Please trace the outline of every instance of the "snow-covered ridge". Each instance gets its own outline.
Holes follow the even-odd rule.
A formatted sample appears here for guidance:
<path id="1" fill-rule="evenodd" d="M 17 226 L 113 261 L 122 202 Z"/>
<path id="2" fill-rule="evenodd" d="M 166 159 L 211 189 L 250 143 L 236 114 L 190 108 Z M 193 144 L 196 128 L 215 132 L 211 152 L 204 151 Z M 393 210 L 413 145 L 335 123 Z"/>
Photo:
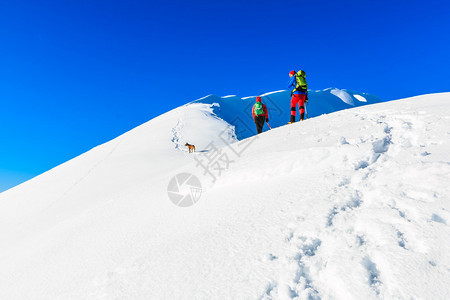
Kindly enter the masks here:
<path id="1" fill-rule="evenodd" d="M 331 89 L 310 94 L 309 109 L 319 116 L 293 125 L 280 126 L 257 136 L 238 138 L 239 126 L 247 126 L 246 120 L 230 125 L 234 117 L 248 117 L 247 105 L 253 105 L 254 99 L 208 97 L 173 110 L 26 183 L 0 194 L 0 299 L 412 299 L 446 299 L 449 294 L 450 266 L 450 188 L 447 181 L 450 175 L 450 93 L 429 95 L 348 109 L 352 106 L 332 94 Z M 167 190 L 172 179 L 181 172 L 195 175 L 202 184 L 201 197 L 195 205 L 188 207 L 175 206 L 169 199 Z M 230 160 L 227 168 L 220 172 L 212 166 L 209 175 L 199 164 L 224 155 Z M 285 123 L 287 91 L 270 94 L 281 110 L 280 125 Z M 189 154 L 183 146 L 187 142 L 196 145 L 197 154 Z M 331 113 L 315 108 L 319 104 L 330 110 L 337 106 L 346 109 Z M 363 104 L 350 92 L 346 91 L 352 98 L 355 105 Z M 271 117 L 276 125 L 276 110 Z M 370 95 L 361 94 L 370 103 Z"/>
<path id="2" fill-rule="evenodd" d="M 236 128 L 236 135 L 239 140 L 247 138 L 256 134 L 251 113 L 252 107 L 256 100 L 256 96 L 245 97 L 241 98 L 235 95 L 220 97 L 214 95 L 210 95 L 187 104 L 198 103 L 211 104 L 216 104 L 214 112 L 217 116 Z M 354 107 L 382 102 L 379 98 L 373 95 L 365 93 L 359 93 L 347 90 L 342 90 L 335 88 L 331 88 L 319 91 L 308 91 L 309 102 L 306 107 L 308 118 L 316 117 L 320 115 Z M 290 92 L 285 90 L 280 90 L 259 95 L 262 97 L 262 102 L 268 106 L 270 124 L 273 128 L 286 125 L 290 118 Z M 297 120 L 299 119 L 298 108 L 297 109 Z"/>

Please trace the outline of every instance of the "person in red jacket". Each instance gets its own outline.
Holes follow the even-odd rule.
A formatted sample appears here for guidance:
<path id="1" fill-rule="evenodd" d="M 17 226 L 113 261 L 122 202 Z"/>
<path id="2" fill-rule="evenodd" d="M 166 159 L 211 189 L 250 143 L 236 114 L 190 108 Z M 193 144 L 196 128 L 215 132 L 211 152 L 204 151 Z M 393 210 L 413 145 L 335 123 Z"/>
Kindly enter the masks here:
<path id="1" fill-rule="evenodd" d="M 264 127 L 264 122 L 269 122 L 268 112 L 267 109 L 266 105 L 261 103 L 261 97 L 257 96 L 259 97 L 256 97 L 256 102 L 252 109 L 252 114 L 257 130 L 257 134 L 258 134 L 262 133 L 263 125 Z"/>

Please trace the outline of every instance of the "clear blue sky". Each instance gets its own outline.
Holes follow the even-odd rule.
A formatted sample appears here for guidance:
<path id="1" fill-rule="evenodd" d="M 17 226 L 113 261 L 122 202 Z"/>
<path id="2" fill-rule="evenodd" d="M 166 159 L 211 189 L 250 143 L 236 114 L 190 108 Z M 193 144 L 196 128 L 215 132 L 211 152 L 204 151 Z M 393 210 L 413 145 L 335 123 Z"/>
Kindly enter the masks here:
<path id="1" fill-rule="evenodd" d="M 246 96 L 285 88 L 289 70 L 302 68 L 307 71 L 309 87 L 313 89 L 336 87 L 371 93 L 388 100 L 428 93 L 450 91 L 450 6 L 449 1 L 263 1 L 128 1 L 79 0 L 55 1 L 3 1 L 0 6 L 0 192 L 41 173 L 123 133 L 146 121 L 182 104 L 209 94 Z"/>

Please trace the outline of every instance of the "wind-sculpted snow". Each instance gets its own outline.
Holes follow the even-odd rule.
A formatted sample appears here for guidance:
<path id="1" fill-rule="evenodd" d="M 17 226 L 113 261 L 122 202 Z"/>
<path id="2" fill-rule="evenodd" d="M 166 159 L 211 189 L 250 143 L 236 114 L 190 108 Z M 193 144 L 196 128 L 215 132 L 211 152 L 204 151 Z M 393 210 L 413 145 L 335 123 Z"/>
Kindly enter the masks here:
<path id="1" fill-rule="evenodd" d="M 447 299 L 450 292 L 450 185 L 450 93 L 429 95 L 349 109 L 350 105 L 327 90 L 311 94 L 309 109 L 318 116 L 292 125 L 283 126 L 247 139 L 229 123 L 237 116 L 249 116 L 240 109 L 253 104 L 254 99 L 208 97 L 173 110 L 26 183 L 0 194 L 0 299 L 360 299 Z M 278 119 L 282 125 L 289 110 L 288 92 L 266 94 L 284 110 Z M 187 195 L 194 185 L 198 198 L 182 205 L 170 198 L 168 193 Z M 197 153 L 189 154 L 184 146 L 186 142 L 196 145 Z M 196 179 L 195 184 L 185 185 L 183 178 Z M 366 104 L 356 98 L 352 100 L 355 105 Z M 375 100 L 363 94 L 368 104 Z M 339 107 L 346 110 L 330 112 Z"/>
<path id="2" fill-rule="evenodd" d="M 211 95 L 192 102 L 188 105 L 196 103 L 203 103 L 213 105 L 215 115 L 235 127 L 236 135 L 239 140 L 247 138 L 256 134 L 255 125 L 253 121 L 251 112 L 257 96 L 241 98 L 235 95 L 220 97 Z M 316 117 L 324 114 L 328 114 L 337 111 L 369 104 L 379 103 L 381 100 L 375 96 L 365 93 L 358 93 L 346 90 L 342 90 L 334 88 L 330 88 L 322 91 L 308 91 L 309 101 L 306 106 L 308 118 Z M 269 112 L 269 120 L 272 128 L 286 125 L 290 118 L 290 91 L 278 91 L 261 95 L 263 104 L 266 104 Z M 297 122 L 299 119 L 298 106 L 297 108 Z M 269 130 L 266 124 L 265 130 Z"/>

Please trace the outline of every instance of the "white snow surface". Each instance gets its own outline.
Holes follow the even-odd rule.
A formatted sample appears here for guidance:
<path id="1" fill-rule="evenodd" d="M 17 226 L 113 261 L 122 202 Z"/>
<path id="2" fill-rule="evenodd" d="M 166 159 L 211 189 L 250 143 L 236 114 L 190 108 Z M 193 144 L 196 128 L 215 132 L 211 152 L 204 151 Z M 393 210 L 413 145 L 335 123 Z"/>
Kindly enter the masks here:
<path id="1" fill-rule="evenodd" d="M 327 299 L 449 299 L 450 289 L 450 93 L 423 96 L 347 109 L 278 128 L 238 141 L 237 129 L 215 113 L 221 104 L 195 102 L 175 109 L 148 122 L 123 135 L 0 195 L 0 299 Z M 195 174 L 203 185 L 199 202 L 189 207 L 178 207 L 169 200 L 167 189 L 170 180 L 179 173 Z M 207 162 L 218 156 L 228 159 L 226 168 L 205 173 L 198 162 Z M 189 154 L 183 145 L 187 142 L 196 145 L 197 153 Z"/>
<path id="2" fill-rule="evenodd" d="M 363 102 L 367 102 L 367 101 L 363 96 L 359 95 L 353 95 L 357 100 Z"/>
<path id="3" fill-rule="evenodd" d="M 354 105 L 353 99 L 351 97 L 346 91 L 337 89 L 333 89 L 329 92 L 332 94 L 338 97 L 344 102 L 350 105 Z"/>

